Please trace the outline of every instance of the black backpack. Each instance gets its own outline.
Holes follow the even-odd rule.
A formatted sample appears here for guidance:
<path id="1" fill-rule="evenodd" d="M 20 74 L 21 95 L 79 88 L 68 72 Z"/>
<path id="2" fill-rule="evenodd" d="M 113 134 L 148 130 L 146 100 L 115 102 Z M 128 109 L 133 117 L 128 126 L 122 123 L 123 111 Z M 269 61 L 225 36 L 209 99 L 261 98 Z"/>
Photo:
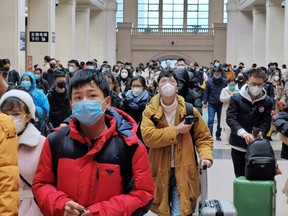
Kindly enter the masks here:
<path id="1" fill-rule="evenodd" d="M 264 139 L 256 139 L 252 144 L 248 145 L 245 158 L 245 175 L 246 179 L 251 180 L 274 180 L 275 175 L 276 161 L 276 160 L 273 149 L 269 141 L 268 141 Z"/>

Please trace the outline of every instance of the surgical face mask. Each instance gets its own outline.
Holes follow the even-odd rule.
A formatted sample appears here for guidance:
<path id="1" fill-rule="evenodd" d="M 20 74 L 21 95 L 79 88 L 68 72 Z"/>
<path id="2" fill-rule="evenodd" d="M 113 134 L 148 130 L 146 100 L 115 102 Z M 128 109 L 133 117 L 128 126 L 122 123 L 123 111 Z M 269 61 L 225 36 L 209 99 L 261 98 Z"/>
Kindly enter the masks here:
<path id="1" fill-rule="evenodd" d="M 214 66 L 217 67 L 219 67 L 220 63 L 216 62 L 215 62 Z"/>
<path id="2" fill-rule="evenodd" d="M 71 66 L 70 65 L 68 69 L 70 73 L 74 73 L 75 71 L 75 69 Z"/>
<path id="3" fill-rule="evenodd" d="M 35 79 L 37 80 L 41 77 L 40 76 L 39 74 L 34 74 Z"/>
<path id="4" fill-rule="evenodd" d="M 249 91 L 253 96 L 257 96 L 262 92 L 263 88 L 264 87 L 253 86 L 249 86 Z"/>
<path id="5" fill-rule="evenodd" d="M 83 100 L 78 102 L 77 102 L 72 105 L 72 115 L 81 123 L 87 126 L 93 125 L 95 123 L 104 115 L 104 112 L 102 110 L 102 104 L 105 100 L 104 101 L 98 100 Z"/>
<path id="6" fill-rule="evenodd" d="M 275 81 L 279 81 L 279 76 L 275 76 L 274 79 Z"/>
<path id="7" fill-rule="evenodd" d="M 14 123 L 16 127 L 16 133 L 19 134 L 25 129 L 26 123 L 22 121 L 22 119 L 18 117 L 12 115 L 8 115 L 12 118 L 13 118 Z"/>
<path id="8" fill-rule="evenodd" d="M 25 81 L 25 80 L 21 82 L 21 86 L 23 86 L 28 92 L 31 87 L 31 82 L 29 81 Z"/>
<path id="9" fill-rule="evenodd" d="M 58 88 L 62 89 L 65 88 L 66 84 L 66 82 L 64 81 L 56 84 Z"/>
<path id="10" fill-rule="evenodd" d="M 131 89 L 132 93 L 135 97 L 139 96 L 143 91 L 143 87 L 132 87 Z"/>
<path id="11" fill-rule="evenodd" d="M 93 65 L 89 65 L 85 68 L 92 70 L 94 70 L 95 69 Z"/>
<path id="12" fill-rule="evenodd" d="M 175 86 L 174 86 L 168 82 L 162 86 L 161 89 L 163 95 L 167 97 L 170 97 L 174 95 L 175 93 Z"/>
<path id="13" fill-rule="evenodd" d="M 124 72 L 123 73 L 122 71 L 121 76 L 122 79 L 126 79 L 128 77 L 128 73 Z"/>
<path id="14" fill-rule="evenodd" d="M 51 69 L 52 69 L 56 68 L 56 64 L 55 63 L 51 63 L 49 64 Z"/>
<path id="15" fill-rule="evenodd" d="M 236 90 L 235 89 L 235 86 L 229 86 L 229 90 L 232 91 Z"/>

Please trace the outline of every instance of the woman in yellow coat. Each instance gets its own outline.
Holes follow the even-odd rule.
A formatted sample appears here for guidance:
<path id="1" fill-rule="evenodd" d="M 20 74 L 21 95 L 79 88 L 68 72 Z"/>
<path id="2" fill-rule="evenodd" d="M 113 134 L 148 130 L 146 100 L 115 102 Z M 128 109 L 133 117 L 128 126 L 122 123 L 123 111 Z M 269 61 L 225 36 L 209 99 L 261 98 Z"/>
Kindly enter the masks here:
<path id="1" fill-rule="evenodd" d="M 12 118 L 0 112 L 0 215 L 11 216 L 18 215 L 18 211 L 19 193 L 18 194 L 19 186 L 19 181 L 18 156 L 18 140 L 16 134 L 16 128 Z"/>
<path id="2" fill-rule="evenodd" d="M 197 199 L 200 194 L 200 182 L 198 169 L 193 146 L 195 145 L 200 158 L 200 164 L 210 167 L 213 161 L 213 139 L 206 124 L 197 109 L 193 108 L 195 117 L 196 116 L 200 119 L 196 122 L 191 124 L 184 124 L 184 120 L 186 113 L 186 108 L 184 99 L 180 96 L 176 94 L 177 90 L 177 76 L 173 73 L 169 73 L 162 71 L 158 78 L 158 90 L 159 94 L 155 95 L 147 105 L 143 113 L 143 119 L 141 125 L 141 130 L 144 142 L 149 148 L 149 155 L 154 183 L 155 188 L 154 199 L 150 210 L 159 215 L 190 215 L 195 210 Z M 194 144 L 192 140 L 190 130 L 193 125 L 193 136 Z"/>

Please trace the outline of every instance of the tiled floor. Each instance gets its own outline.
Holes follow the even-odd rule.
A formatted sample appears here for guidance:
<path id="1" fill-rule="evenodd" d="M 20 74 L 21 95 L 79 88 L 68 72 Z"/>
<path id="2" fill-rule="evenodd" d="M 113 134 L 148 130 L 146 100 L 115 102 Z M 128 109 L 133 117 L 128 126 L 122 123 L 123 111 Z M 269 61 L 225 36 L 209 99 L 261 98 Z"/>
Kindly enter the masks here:
<path id="1" fill-rule="evenodd" d="M 230 146 L 224 143 L 224 141 L 214 141 L 214 156 L 215 158 L 213 166 L 208 170 L 208 198 L 214 198 L 224 200 L 228 200 L 233 201 L 233 181 L 235 178 L 230 153 Z M 272 136 L 273 141 L 271 142 L 279 163 L 281 169 L 283 174 L 276 176 L 277 185 L 276 206 L 276 216 L 288 216 L 288 205 L 286 202 L 286 196 L 282 193 L 282 189 L 288 177 L 288 161 L 279 158 L 281 147 L 281 143 L 275 135 Z M 151 216 L 155 216 L 151 211 L 146 215 Z M 254 215 L 257 216 L 262 216 L 260 215 Z M 222 135 L 222 139 L 224 138 Z"/>

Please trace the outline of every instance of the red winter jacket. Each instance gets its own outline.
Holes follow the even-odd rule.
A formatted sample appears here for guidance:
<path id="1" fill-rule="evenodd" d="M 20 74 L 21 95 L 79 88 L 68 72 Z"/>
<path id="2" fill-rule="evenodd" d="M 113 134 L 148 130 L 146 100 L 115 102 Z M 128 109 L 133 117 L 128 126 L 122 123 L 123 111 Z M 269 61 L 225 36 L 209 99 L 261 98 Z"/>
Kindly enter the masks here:
<path id="1" fill-rule="evenodd" d="M 44 215 L 55 216 L 64 214 L 64 207 L 67 202 L 72 200 L 83 206 L 90 211 L 91 215 L 107 215 L 111 216 L 128 215 L 143 215 L 148 211 L 153 199 L 153 192 L 154 188 L 153 183 L 148 156 L 145 146 L 140 142 L 136 135 L 137 126 L 134 120 L 124 112 L 110 108 L 106 113 L 105 117 L 110 123 L 109 128 L 99 136 L 95 143 L 91 143 L 90 139 L 81 135 L 77 128 L 78 121 L 74 118 L 70 123 L 70 133 L 65 134 L 65 140 L 58 160 L 57 173 L 56 177 L 53 171 L 53 165 L 51 147 L 53 136 L 60 132 L 55 132 L 49 135 L 45 142 L 35 176 L 33 181 L 32 190 L 40 209 Z M 113 145 L 116 143 L 110 140 L 116 135 L 121 136 L 128 147 L 136 146 L 132 159 L 132 170 L 133 188 L 128 194 L 124 194 L 120 165 L 113 163 L 113 157 L 118 158 L 118 155 L 115 156 Z"/>

